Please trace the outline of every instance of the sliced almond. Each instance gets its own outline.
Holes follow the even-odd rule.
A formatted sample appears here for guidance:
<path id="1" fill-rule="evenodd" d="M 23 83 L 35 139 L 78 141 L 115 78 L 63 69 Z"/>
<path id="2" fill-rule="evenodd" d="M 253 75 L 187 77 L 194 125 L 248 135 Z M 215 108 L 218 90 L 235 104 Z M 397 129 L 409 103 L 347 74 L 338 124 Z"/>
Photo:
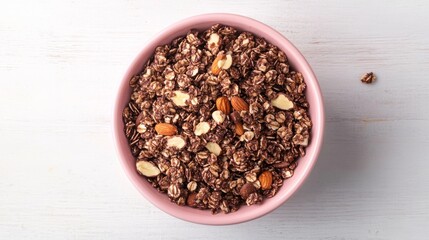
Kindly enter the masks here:
<path id="1" fill-rule="evenodd" d="M 221 110 L 217 110 L 212 113 L 212 117 L 217 124 L 222 124 L 224 121 L 226 116 L 225 115 Z"/>
<path id="2" fill-rule="evenodd" d="M 229 54 L 228 53 L 225 57 L 225 59 L 222 66 L 220 67 L 223 69 L 229 69 L 231 67 L 232 63 L 232 56 Z"/>
<path id="3" fill-rule="evenodd" d="M 208 47 L 211 51 L 212 50 L 219 46 L 220 44 L 220 36 L 216 33 L 212 33 L 210 36 L 208 41 L 207 42 Z"/>
<path id="4" fill-rule="evenodd" d="M 216 143 L 212 142 L 208 142 L 205 147 L 212 153 L 216 155 L 217 156 L 219 156 L 221 152 L 221 147 Z"/>
<path id="5" fill-rule="evenodd" d="M 147 177 L 154 177 L 160 174 L 160 171 L 156 165 L 151 162 L 142 160 L 136 163 L 136 167 L 138 172 L 143 175 Z"/>
<path id="6" fill-rule="evenodd" d="M 176 106 L 181 106 L 179 107 L 187 106 L 187 105 L 186 101 L 189 100 L 190 96 L 186 93 L 178 90 L 173 92 L 174 94 L 174 95 L 171 99 Z"/>
<path id="7" fill-rule="evenodd" d="M 201 136 L 201 135 L 206 133 L 209 132 L 210 128 L 210 124 L 207 122 L 201 122 L 197 124 L 195 128 L 194 133 L 197 136 Z"/>
<path id="8" fill-rule="evenodd" d="M 220 73 L 221 69 L 228 69 L 231 67 L 232 63 L 232 56 L 229 54 L 219 53 L 216 58 L 213 62 L 211 69 L 212 70 L 212 74 L 217 75 Z"/>
<path id="9" fill-rule="evenodd" d="M 294 106 L 293 102 L 288 99 L 285 94 L 279 94 L 276 99 L 271 100 L 271 104 L 275 107 L 284 110 L 288 110 L 293 108 Z"/>
<path id="10" fill-rule="evenodd" d="M 182 149 L 186 144 L 185 140 L 180 136 L 172 136 L 167 139 L 167 147 L 173 148 Z"/>

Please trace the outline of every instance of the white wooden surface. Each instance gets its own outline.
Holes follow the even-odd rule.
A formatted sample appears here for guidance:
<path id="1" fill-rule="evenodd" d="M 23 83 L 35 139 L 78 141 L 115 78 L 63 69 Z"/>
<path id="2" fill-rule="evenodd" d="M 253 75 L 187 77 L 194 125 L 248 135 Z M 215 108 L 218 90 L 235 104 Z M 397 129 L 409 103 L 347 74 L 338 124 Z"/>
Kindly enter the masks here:
<path id="1" fill-rule="evenodd" d="M 180 1 L 175 2 L 130 0 L 126 1 L 2 1 L 0 8 L 0 239 L 376 239 L 429 239 L 429 233 L 429 147 L 429 40 L 428 1 L 373 0 L 353 1 L 330 0 L 258 1 L 254 0 Z M 207 12 L 231 12 L 249 16 L 269 24 L 287 36 L 307 57 L 319 79 L 325 97 L 327 116 L 325 144 L 317 165 L 306 183 L 287 203 L 272 213 L 258 220 L 234 226 L 214 227 L 192 224 L 171 217 L 151 205 L 136 191 L 123 173 L 115 155 L 111 132 L 111 113 L 117 85 L 128 65 L 149 38 L 166 26 L 182 18 Z M 365 71 L 374 71 L 380 79 L 373 85 L 363 85 L 358 79 Z"/>

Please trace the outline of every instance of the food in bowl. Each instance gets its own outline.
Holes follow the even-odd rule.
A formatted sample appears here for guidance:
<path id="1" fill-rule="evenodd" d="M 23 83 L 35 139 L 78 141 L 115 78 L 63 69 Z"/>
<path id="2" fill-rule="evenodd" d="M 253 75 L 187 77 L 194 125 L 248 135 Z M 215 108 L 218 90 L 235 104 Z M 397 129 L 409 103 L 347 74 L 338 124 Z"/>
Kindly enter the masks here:
<path id="1" fill-rule="evenodd" d="M 210 209 L 214 214 L 220 211 L 227 213 L 236 211 L 244 204 L 250 205 L 262 203 L 264 198 L 274 197 L 287 178 L 292 177 L 299 158 L 305 155 L 305 149 L 310 141 L 312 124 L 309 114 L 309 106 L 305 94 L 306 85 L 302 74 L 291 69 L 286 54 L 277 47 L 249 32 L 241 32 L 229 26 L 217 24 L 204 31 L 190 30 L 186 36 L 176 38 L 169 44 L 158 46 L 154 54 L 143 67 L 142 71 L 131 78 L 129 82 L 132 92 L 128 105 L 123 110 L 124 131 L 129 143 L 130 149 L 136 160 L 136 170 L 143 176 L 158 190 L 165 193 L 174 203 L 201 209 Z"/>

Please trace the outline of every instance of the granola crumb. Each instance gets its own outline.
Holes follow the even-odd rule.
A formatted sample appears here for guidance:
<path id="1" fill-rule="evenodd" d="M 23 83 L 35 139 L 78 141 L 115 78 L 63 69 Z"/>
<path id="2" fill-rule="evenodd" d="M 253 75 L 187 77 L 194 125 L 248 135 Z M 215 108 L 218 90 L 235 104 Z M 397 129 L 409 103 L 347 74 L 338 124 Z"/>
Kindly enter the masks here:
<path id="1" fill-rule="evenodd" d="M 361 78 L 361 82 L 368 84 L 369 84 L 373 83 L 376 79 L 376 77 L 373 72 L 367 72 L 369 73 L 365 73 Z"/>

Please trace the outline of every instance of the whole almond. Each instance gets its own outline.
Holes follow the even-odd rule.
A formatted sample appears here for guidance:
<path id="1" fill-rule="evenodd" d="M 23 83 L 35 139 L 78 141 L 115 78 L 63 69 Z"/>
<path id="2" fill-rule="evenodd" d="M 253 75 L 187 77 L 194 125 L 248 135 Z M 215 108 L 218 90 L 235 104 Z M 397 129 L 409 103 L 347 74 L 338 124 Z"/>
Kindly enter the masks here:
<path id="1" fill-rule="evenodd" d="M 272 184 L 272 173 L 269 171 L 263 171 L 265 172 L 261 173 L 258 179 L 261 185 L 261 189 L 263 190 L 267 190 L 271 188 Z"/>
<path id="2" fill-rule="evenodd" d="M 211 68 L 212 74 L 217 75 L 219 74 L 226 59 L 226 58 L 224 54 L 219 54 L 215 59 L 212 64 Z"/>
<path id="3" fill-rule="evenodd" d="M 250 194 L 254 193 L 257 190 L 252 183 L 248 183 L 244 184 L 241 188 L 239 192 L 241 196 L 243 199 L 247 199 L 248 198 Z"/>
<path id="4" fill-rule="evenodd" d="M 249 110 L 249 106 L 242 98 L 234 96 L 234 97 L 231 98 L 231 104 L 234 109 L 239 112 L 243 111 L 247 111 Z"/>
<path id="5" fill-rule="evenodd" d="M 231 112 L 231 106 L 229 101 L 227 97 L 223 96 L 216 99 L 216 106 L 218 110 L 220 110 L 227 115 L 228 114 Z"/>
<path id="6" fill-rule="evenodd" d="M 240 123 L 236 123 L 235 126 L 235 133 L 240 136 L 244 134 L 244 128 L 242 124 Z"/>
<path id="7" fill-rule="evenodd" d="M 167 123 L 159 123 L 155 125 L 155 130 L 158 134 L 166 136 L 171 136 L 176 134 L 177 133 L 177 129 L 174 125 Z"/>

